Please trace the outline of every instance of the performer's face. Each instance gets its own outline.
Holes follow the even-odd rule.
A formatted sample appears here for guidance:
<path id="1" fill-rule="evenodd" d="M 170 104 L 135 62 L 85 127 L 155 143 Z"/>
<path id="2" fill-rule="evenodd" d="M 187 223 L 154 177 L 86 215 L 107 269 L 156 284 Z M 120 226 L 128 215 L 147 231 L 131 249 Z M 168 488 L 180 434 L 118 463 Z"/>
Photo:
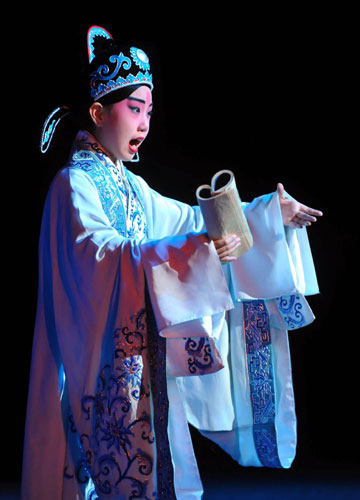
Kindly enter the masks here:
<path id="1" fill-rule="evenodd" d="M 98 108 L 98 116 L 97 129 L 95 135 L 102 145 L 109 153 L 114 160 L 117 159 L 125 161 L 130 161 L 138 150 L 139 146 L 145 139 L 149 131 L 150 122 L 152 107 L 152 97 L 151 90 L 146 86 L 141 86 L 132 93 L 128 98 L 108 106 Z"/>

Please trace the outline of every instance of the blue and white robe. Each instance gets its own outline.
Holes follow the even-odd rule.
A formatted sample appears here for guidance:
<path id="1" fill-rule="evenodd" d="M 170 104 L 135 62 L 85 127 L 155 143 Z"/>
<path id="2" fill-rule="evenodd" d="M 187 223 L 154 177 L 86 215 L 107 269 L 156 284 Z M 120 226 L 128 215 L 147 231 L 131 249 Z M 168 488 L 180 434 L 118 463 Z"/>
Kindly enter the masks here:
<path id="1" fill-rule="evenodd" d="M 131 173 L 119 162 L 115 164 L 90 134 L 79 132 L 67 166 L 58 173 L 50 188 L 44 209 L 39 248 L 39 288 L 25 434 L 22 491 L 23 499 L 171 499 L 186 500 L 202 498 L 202 488 L 187 424 L 191 423 L 220 445 L 242 465 L 289 467 L 295 455 L 296 441 L 296 423 L 287 330 L 304 326 L 314 319 L 304 295 L 318 293 L 315 271 L 305 229 L 297 230 L 283 227 L 277 193 L 257 198 L 244 208 L 254 239 L 254 247 L 235 263 L 221 266 L 212 242 L 208 239 L 199 209 L 162 196 L 151 189 L 142 178 Z"/>

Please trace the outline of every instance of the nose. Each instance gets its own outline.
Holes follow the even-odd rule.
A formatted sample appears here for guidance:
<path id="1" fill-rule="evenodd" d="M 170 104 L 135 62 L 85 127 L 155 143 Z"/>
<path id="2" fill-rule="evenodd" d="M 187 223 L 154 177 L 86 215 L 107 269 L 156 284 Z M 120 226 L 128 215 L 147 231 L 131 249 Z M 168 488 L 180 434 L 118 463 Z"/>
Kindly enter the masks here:
<path id="1" fill-rule="evenodd" d="M 150 118 L 147 113 L 141 113 L 140 117 L 141 117 L 138 124 L 138 130 L 143 133 L 147 133 L 149 129 L 150 123 Z"/>

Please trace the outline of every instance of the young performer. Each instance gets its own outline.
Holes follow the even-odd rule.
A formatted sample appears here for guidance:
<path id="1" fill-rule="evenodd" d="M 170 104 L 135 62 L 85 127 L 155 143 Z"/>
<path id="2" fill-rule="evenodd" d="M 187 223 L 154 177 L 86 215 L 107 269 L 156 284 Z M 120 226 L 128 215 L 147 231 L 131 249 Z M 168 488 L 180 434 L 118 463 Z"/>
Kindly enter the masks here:
<path id="1" fill-rule="evenodd" d="M 315 221 L 321 212 L 308 208 L 289 197 L 280 183 L 276 192 L 256 199 L 243 207 L 255 242 L 251 250 L 236 260 L 231 254 L 240 243 L 234 235 L 214 241 L 209 240 L 199 208 L 162 196 L 122 164 L 134 160 L 150 129 L 153 83 L 147 54 L 139 48 L 118 46 L 106 29 L 94 25 L 88 32 L 90 119 L 88 130 L 78 131 L 67 165 L 54 177 L 44 208 L 39 247 L 39 287 L 25 435 L 22 488 L 23 499 L 189 499 L 200 499 L 203 492 L 189 433 L 188 421 L 217 443 L 242 465 L 289 467 L 295 456 L 296 424 L 287 331 L 307 324 L 315 319 L 304 297 L 319 292 L 305 226 Z M 70 110 L 60 108 L 50 115 L 44 127 L 41 146 L 43 153 L 48 149 L 59 119 Z"/>

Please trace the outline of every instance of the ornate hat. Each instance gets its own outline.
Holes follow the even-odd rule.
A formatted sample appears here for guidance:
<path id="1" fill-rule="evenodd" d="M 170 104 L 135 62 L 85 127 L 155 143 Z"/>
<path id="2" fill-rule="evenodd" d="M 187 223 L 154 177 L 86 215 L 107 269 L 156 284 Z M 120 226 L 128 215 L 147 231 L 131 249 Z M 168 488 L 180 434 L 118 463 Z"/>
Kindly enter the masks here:
<path id="1" fill-rule="evenodd" d="M 87 41 L 88 55 L 90 67 L 90 90 L 92 101 L 102 100 L 106 96 L 110 94 L 134 85 L 148 85 L 152 91 L 153 88 L 152 76 L 150 73 L 150 68 L 149 59 L 146 53 L 142 50 L 136 47 L 130 46 L 119 47 L 114 41 L 109 32 L 103 28 L 98 26 L 93 26 L 89 28 L 87 35 Z M 120 95 L 112 94 L 111 101 L 114 102 L 124 97 L 120 96 L 123 92 Z"/>

